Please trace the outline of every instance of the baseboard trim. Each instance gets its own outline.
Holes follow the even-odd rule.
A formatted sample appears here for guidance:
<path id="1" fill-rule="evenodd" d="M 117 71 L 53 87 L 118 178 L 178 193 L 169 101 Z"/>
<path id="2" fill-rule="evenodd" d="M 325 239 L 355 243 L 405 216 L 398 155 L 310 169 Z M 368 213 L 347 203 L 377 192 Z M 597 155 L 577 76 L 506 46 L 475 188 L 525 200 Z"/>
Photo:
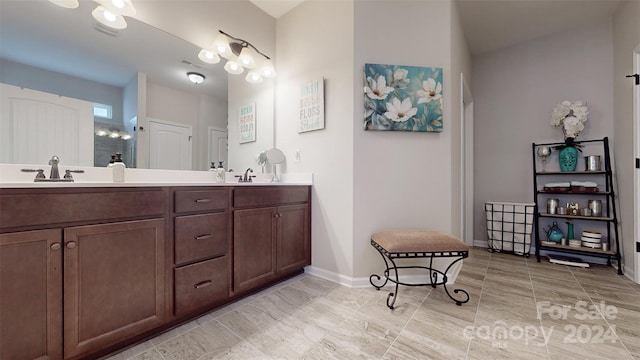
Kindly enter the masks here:
<path id="1" fill-rule="evenodd" d="M 363 288 L 372 286 L 368 277 L 361 277 L 355 278 L 333 272 L 311 265 L 304 268 L 305 273 L 348 287 L 353 288 Z M 447 285 L 454 284 L 462 268 L 464 260 L 455 264 L 449 271 Z M 410 283 L 420 283 L 425 281 L 424 275 L 400 275 L 401 282 Z M 381 271 L 378 275 L 382 275 Z"/>

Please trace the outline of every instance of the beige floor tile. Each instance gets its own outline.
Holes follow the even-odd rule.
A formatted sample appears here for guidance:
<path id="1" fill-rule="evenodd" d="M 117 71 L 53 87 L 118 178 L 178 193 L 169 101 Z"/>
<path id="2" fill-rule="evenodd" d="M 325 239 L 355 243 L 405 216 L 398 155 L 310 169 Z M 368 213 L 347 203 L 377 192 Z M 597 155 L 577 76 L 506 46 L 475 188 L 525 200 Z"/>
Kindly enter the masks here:
<path id="1" fill-rule="evenodd" d="M 241 340 L 221 325 L 215 321 L 211 321 L 200 327 L 194 329 L 188 332 L 163 343 L 155 348 L 162 356 L 166 360 L 196 360 L 205 355 L 212 357 L 216 355 L 225 352 Z"/>
<path id="2" fill-rule="evenodd" d="M 586 269 L 555 265 L 544 261 L 538 264 L 533 256 L 528 258 L 501 253 L 490 253 L 483 249 L 471 248 L 456 283 L 448 288 L 454 297 L 453 289 L 460 288 L 469 292 L 470 301 L 458 307 L 447 295 L 442 287 L 400 287 L 394 310 L 388 309 L 386 302 L 388 294 L 396 289 L 389 285 L 377 292 L 373 287 L 352 289 L 306 274 L 300 275 L 212 312 L 139 345 L 112 356 L 109 360 L 120 360 L 303 359 L 483 359 L 630 359 L 634 356 L 640 360 L 640 286 L 617 274 L 612 267 L 596 265 Z M 618 311 L 615 315 L 598 310 L 601 303 Z M 585 314 L 594 314 L 593 318 L 583 318 Z M 567 316 L 557 318 L 564 311 Z"/>

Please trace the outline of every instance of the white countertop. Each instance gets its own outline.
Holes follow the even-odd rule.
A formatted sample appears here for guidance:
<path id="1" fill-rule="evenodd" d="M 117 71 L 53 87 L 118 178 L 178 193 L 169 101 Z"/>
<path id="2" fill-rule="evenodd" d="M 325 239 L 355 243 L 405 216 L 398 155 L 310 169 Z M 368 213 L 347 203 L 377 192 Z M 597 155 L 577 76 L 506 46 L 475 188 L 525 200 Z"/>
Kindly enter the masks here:
<path id="1" fill-rule="evenodd" d="M 313 178 L 311 173 L 286 173 L 280 175 L 281 182 L 271 182 L 272 174 L 251 174 L 256 176 L 251 183 L 239 183 L 235 175 L 243 175 L 239 173 L 226 173 L 226 183 L 216 183 L 215 172 L 199 171 L 168 170 L 148 169 L 125 169 L 125 183 L 113 183 L 112 169 L 104 167 L 82 167 L 76 166 L 70 167 L 60 166 L 59 171 L 61 178 L 67 169 L 84 170 L 85 173 L 73 174 L 74 182 L 34 182 L 35 173 L 21 172 L 21 169 L 44 169 L 47 177 L 49 176 L 50 166 L 23 164 L 0 164 L 0 188 L 62 188 L 85 187 L 147 187 L 170 186 L 271 186 L 294 185 L 312 185 Z"/>

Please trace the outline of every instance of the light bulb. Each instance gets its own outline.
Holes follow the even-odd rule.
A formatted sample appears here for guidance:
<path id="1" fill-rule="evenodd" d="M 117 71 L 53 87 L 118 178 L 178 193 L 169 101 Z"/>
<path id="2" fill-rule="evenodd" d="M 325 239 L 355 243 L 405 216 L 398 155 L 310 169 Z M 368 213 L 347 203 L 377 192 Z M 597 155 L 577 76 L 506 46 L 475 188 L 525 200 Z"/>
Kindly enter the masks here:
<path id="1" fill-rule="evenodd" d="M 116 7 L 120 9 L 124 8 L 125 4 L 126 3 L 122 0 L 112 0 L 112 4 Z"/>
<path id="2" fill-rule="evenodd" d="M 111 12 L 107 10 L 104 10 L 103 15 L 106 20 L 110 22 L 115 22 L 117 18 L 116 15 Z"/>
<path id="3" fill-rule="evenodd" d="M 261 83 L 263 82 L 263 78 L 262 77 L 258 72 L 254 71 L 250 71 L 247 75 L 245 79 L 247 81 L 250 83 L 255 84 Z"/>
<path id="4" fill-rule="evenodd" d="M 246 68 L 251 69 L 255 67 L 255 61 L 253 56 L 253 52 L 251 48 L 245 46 L 241 51 L 238 57 L 238 59 L 242 65 L 242 66 Z"/>
<path id="5" fill-rule="evenodd" d="M 262 76 L 268 78 L 272 78 L 276 76 L 276 73 L 272 63 L 270 59 L 265 59 L 261 66 L 261 68 L 260 72 Z"/>
<path id="6" fill-rule="evenodd" d="M 203 49 L 198 53 L 198 58 L 202 61 L 209 64 L 214 64 L 219 62 L 220 61 L 220 57 L 212 50 L 207 49 Z"/>
<path id="7" fill-rule="evenodd" d="M 219 33 L 213 43 L 214 48 L 218 54 L 222 56 L 227 58 L 233 55 L 229 43 L 227 36 L 221 33 Z"/>
<path id="8" fill-rule="evenodd" d="M 102 6 L 97 6 L 92 12 L 92 16 L 100 23 L 111 28 L 121 30 L 126 28 L 127 24 L 123 16 L 114 13 L 106 9 Z"/>
<path id="9" fill-rule="evenodd" d="M 233 74 L 240 74 L 244 72 L 244 68 L 237 62 L 233 60 L 228 60 L 224 67 L 224 68 L 228 73 Z"/>

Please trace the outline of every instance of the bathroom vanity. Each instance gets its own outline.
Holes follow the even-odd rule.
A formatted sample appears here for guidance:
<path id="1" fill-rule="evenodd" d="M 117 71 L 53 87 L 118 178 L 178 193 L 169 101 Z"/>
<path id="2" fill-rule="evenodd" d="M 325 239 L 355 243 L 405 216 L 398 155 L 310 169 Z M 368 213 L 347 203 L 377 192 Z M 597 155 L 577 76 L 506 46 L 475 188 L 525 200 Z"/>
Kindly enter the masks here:
<path id="1" fill-rule="evenodd" d="M 51 186 L 0 187 L 0 359 L 59 359 L 97 358 L 157 334 L 243 296 L 300 272 L 310 263 L 310 185 L 264 184 L 177 185 L 173 184 L 102 186 L 73 184 L 61 187 Z"/>

